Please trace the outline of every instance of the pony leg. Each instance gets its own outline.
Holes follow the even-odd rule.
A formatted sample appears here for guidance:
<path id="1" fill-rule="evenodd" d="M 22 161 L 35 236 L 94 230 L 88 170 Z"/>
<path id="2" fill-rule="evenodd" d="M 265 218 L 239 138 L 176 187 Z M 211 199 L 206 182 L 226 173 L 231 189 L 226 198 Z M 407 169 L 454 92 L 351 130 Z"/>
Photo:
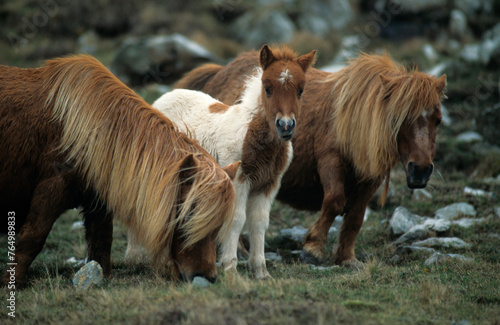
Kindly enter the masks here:
<path id="1" fill-rule="evenodd" d="M 248 201 L 248 221 L 250 237 L 250 269 L 254 274 L 256 279 L 260 279 L 271 278 L 271 275 L 267 272 L 265 257 L 265 234 L 269 225 L 269 215 L 272 199 L 264 194 L 260 194 L 255 196 L 250 197 Z"/>
<path id="2" fill-rule="evenodd" d="M 113 227 L 113 217 L 112 213 L 108 212 L 106 206 L 98 201 L 98 206 L 96 207 L 85 206 L 84 213 L 84 222 L 86 230 L 86 238 L 88 249 L 88 259 L 89 261 L 93 260 L 99 263 L 103 269 L 103 273 L 106 278 L 110 278 L 112 274 L 111 269 L 111 260 L 110 256 L 112 243 Z"/>
<path id="3" fill-rule="evenodd" d="M 324 191 L 324 196 L 320 216 L 307 231 L 303 248 L 303 253 L 300 258 L 305 262 L 312 264 L 318 264 L 323 255 L 323 249 L 327 240 L 328 232 L 337 215 L 342 214 L 346 202 L 344 190 L 344 181 L 341 164 L 338 157 L 334 156 L 327 156 L 318 163 L 318 170 Z"/>
<path id="4" fill-rule="evenodd" d="M 343 266 L 357 268 L 361 268 L 363 264 L 355 258 L 355 242 L 363 222 L 367 204 L 379 186 L 381 182 L 366 182 L 358 183 L 348 197 L 346 205 L 347 209 L 339 235 L 337 247 L 334 250 L 334 258 L 335 262 Z"/>
<path id="5" fill-rule="evenodd" d="M 2 279 L 2 284 L 10 284 L 14 283 L 12 277 L 14 274 L 16 287 L 23 286 L 27 270 L 33 261 L 43 248 L 47 237 L 56 219 L 66 210 L 70 207 L 67 195 L 68 189 L 66 181 L 60 176 L 42 180 L 35 189 L 25 224 L 21 228 L 16 240 L 14 261 L 8 261 L 14 263 L 18 263 L 14 266 L 7 266 Z"/>
<path id="6" fill-rule="evenodd" d="M 225 271 L 236 272 L 237 262 L 237 251 L 239 240 L 239 238 L 244 226 L 246 218 L 246 209 L 248 197 L 249 187 L 248 183 L 238 183 L 234 182 L 237 198 L 237 205 L 230 233 L 228 234 L 227 238 L 222 238 L 222 247 L 221 264 Z"/>

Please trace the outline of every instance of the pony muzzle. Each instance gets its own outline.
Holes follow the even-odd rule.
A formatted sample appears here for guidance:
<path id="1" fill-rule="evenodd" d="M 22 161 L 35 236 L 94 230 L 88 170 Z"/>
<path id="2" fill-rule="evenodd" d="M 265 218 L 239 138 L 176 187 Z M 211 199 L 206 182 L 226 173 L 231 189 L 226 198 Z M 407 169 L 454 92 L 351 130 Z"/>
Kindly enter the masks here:
<path id="1" fill-rule="evenodd" d="M 295 118 L 276 118 L 275 123 L 278 134 L 280 138 L 286 141 L 291 139 L 296 125 L 296 121 Z"/>
<path id="2" fill-rule="evenodd" d="M 433 171 L 433 164 L 421 166 L 413 162 L 409 162 L 407 166 L 406 177 L 407 175 L 407 186 L 412 189 L 425 188 Z"/>

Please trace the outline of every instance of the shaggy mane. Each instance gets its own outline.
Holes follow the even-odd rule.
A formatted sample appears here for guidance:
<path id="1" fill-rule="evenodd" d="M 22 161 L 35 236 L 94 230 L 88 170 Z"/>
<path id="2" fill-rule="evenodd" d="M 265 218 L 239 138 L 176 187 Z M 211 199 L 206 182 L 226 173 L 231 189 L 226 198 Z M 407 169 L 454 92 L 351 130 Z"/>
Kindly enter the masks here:
<path id="1" fill-rule="evenodd" d="M 286 61 L 291 61 L 298 57 L 298 54 L 293 50 L 289 47 L 283 44 L 281 45 L 273 45 L 269 46 L 270 49 L 273 55 L 277 61 L 283 60 Z"/>
<path id="2" fill-rule="evenodd" d="M 189 247 L 222 226 L 220 235 L 230 230 L 234 209 L 234 189 L 231 193 L 231 180 L 208 154 L 195 142 L 179 132 L 173 123 L 158 111 L 154 109 L 121 82 L 98 61 L 90 56 L 76 56 L 48 61 L 43 72 L 50 82 L 45 86 L 48 94 L 46 105 L 52 112 L 53 119 L 63 125 L 60 149 L 67 153 L 69 162 L 82 172 L 89 187 L 93 187 L 108 206 L 131 230 L 142 245 L 152 253 L 154 261 L 169 259 L 175 228 L 179 225 L 185 237 L 185 247 Z M 181 163 L 188 154 L 193 154 L 197 167 L 191 179 L 182 179 Z M 180 190 L 182 181 L 192 182 L 192 186 L 183 204 L 179 204 Z"/>
<path id="3" fill-rule="evenodd" d="M 381 55 L 373 55 L 363 54 L 351 62 L 349 66 L 329 76 L 325 81 L 333 83 L 331 93 L 334 110 L 332 127 L 337 135 L 337 140 L 343 153 L 348 156 L 356 167 L 357 174 L 363 179 L 377 178 L 385 175 L 387 183 L 390 170 L 397 164 L 399 158 L 397 143 L 397 136 L 404 121 L 414 122 L 425 110 L 432 111 L 435 107 L 440 105 L 440 101 L 443 94 L 438 92 L 435 83 L 435 78 L 415 69 L 408 71 L 401 65 L 393 61 L 387 54 Z M 385 85 L 381 79 L 385 76 L 389 80 Z"/>

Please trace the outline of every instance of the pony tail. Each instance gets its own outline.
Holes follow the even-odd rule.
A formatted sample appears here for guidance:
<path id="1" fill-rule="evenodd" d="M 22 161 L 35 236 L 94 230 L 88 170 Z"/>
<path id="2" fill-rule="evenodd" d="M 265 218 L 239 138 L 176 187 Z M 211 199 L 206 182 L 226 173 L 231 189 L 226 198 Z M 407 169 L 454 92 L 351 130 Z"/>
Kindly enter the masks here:
<path id="1" fill-rule="evenodd" d="M 383 206 L 385 205 L 389 190 L 390 176 L 390 170 L 386 173 L 385 180 L 384 189 L 380 198 L 380 203 L 381 207 L 385 207 Z"/>

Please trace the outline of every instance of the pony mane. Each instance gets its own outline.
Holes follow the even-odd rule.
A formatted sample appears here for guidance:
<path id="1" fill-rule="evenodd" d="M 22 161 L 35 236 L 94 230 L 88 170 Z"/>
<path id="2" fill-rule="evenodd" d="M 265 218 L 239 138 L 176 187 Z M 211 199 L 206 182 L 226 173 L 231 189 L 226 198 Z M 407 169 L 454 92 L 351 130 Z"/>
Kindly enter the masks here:
<path id="1" fill-rule="evenodd" d="M 279 45 L 272 45 L 269 47 L 272 52 L 272 53 L 276 60 L 281 61 L 279 60 L 289 61 L 294 60 L 298 55 L 294 50 L 287 46 L 283 44 Z"/>
<path id="2" fill-rule="evenodd" d="M 356 169 L 358 176 L 364 179 L 386 176 L 397 163 L 399 159 L 397 140 L 397 136 L 404 121 L 414 122 L 425 110 L 432 110 L 439 104 L 443 95 L 438 92 L 435 83 L 436 79 L 415 69 L 408 71 L 401 65 L 395 62 L 386 54 L 380 55 L 374 55 L 362 54 L 351 62 L 349 66 L 329 76 L 324 82 L 332 82 L 333 123 L 331 127 L 336 133 L 336 139 L 343 153 L 351 159 Z M 382 83 L 383 78 L 388 81 Z"/>
<path id="3" fill-rule="evenodd" d="M 183 232 L 185 248 L 190 246 L 222 227 L 220 235 L 230 230 L 234 209 L 234 191 L 229 178 L 209 155 L 195 142 L 177 130 L 176 126 L 160 112 L 154 109 L 121 82 L 97 60 L 89 56 L 74 56 L 48 61 L 43 69 L 47 82 L 44 86 L 47 93 L 46 106 L 52 109 L 52 118 L 63 125 L 60 149 L 67 153 L 67 161 L 80 170 L 88 186 L 94 188 L 110 210 L 130 228 L 144 247 L 152 253 L 154 261 L 171 259 L 170 252 L 176 226 Z M 190 172 L 181 166 L 188 154 L 193 154 L 196 169 L 191 177 L 182 179 L 181 174 Z M 180 201 L 180 189 L 183 182 L 192 182 L 191 188 L 182 205 Z"/>

